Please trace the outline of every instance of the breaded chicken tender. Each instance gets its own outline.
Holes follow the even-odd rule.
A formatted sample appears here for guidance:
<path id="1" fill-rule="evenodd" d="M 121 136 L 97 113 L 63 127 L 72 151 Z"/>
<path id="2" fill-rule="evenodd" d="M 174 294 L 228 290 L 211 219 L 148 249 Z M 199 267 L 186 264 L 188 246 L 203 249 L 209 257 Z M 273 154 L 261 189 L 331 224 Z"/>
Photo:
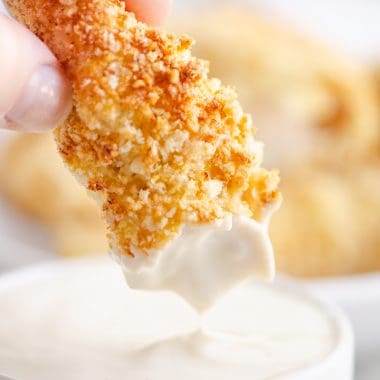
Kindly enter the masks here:
<path id="1" fill-rule="evenodd" d="M 147 26 L 137 21 L 133 14 L 126 12 L 123 2 L 118 0 L 8 0 L 7 4 L 14 15 L 40 37 L 55 53 L 73 85 L 74 108 L 69 117 L 56 131 L 56 140 L 64 160 L 81 182 L 96 195 L 102 206 L 107 221 L 112 251 L 131 257 L 148 257 L 150 251 L 161 249 L 178 235 L 184 225 L 211 224 L 230 215 L 246 215 L 258 221 L 263 219 L 267 210 L 279 200 L 277 172 L 261 169 L 262 145 L 254 140 L 254 129 L 249 116 L 242 111 L 233 89 L 221 85 L 220 80 L 208 78 L 208 62 L 192 57 L 190 49 L 193 41 L 187 36 L 179 37 Z"/>

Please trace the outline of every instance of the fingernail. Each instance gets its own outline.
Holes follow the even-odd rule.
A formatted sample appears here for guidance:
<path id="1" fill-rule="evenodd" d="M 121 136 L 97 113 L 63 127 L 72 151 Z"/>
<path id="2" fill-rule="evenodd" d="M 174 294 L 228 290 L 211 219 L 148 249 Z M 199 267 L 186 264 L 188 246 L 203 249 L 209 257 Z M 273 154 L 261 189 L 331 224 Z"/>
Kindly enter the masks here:
<path id="1" fill-rule="evenodd" d="M 50 65 L 42 65 L 32 75 L 22 92 L 21 96 L 11 110 L 5 116 L 5 120 L 14 128 L 25 131 L 45 131 L 53 128 L 62 120 L 66 117 L 71 108 L 71 86 L 57 67 Z"/>

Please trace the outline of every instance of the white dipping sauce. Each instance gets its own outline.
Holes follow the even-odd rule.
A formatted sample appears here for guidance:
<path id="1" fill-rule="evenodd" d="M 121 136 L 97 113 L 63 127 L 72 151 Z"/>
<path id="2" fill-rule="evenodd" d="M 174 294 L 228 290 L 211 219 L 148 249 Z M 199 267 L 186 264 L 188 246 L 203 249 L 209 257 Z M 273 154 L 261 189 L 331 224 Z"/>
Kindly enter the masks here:
<path id="1" fill-rule="evenodd" d="M 0 280 L 0 372 L 20 380 L 77 380 L 112 380 L 116 379 L 147 380 L 262 380 L 267 379 L 338 380 L 351 380 L 352 352 L 352 336 L 346 321 L 339 313 L 304 295 L 287 288 L 262 284 L 247 284 L 233 290 L 203 317 L 202 324 L 198 314 L 174 293 L 136 291 L 128 289 L 117 265 L 104 259 L 98 260 L 83 260 L 47 265 L 11 275 Z"/>
<path id="2" fill-rule="evenodd" d="M 180 295 L 199 311 L 203 311 L 209 308 L 222 296 L 228 291 L 246 279 L 253 278 L 269 281 L 273 279 L 275 270 L 273 250 L 268 234 L 268 223 L 271 215 L 277 205 L 267 212 L 267 216 L 261 223 L 245 216 L 230 216 L 225 219 L 213 224 L 196 226 L 185 226 L 177 238 L 172 241 L 163 249 L 159 251 L 149 251 L 149 257 L 137 251 L 135 258 L 124 255 L 113 255 L 123 268 L 128 285 L 135 289 L 158 290 L 171 290 Z"/>

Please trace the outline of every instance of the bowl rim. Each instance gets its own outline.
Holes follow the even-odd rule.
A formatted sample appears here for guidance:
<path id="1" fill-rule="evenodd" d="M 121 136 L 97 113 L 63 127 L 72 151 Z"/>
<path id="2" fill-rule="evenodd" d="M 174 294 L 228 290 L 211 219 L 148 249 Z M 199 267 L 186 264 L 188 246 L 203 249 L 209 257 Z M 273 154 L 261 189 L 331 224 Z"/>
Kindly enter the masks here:
<path id="1" fill-rule="evenodd" d="M 343 311 L 336 304 L 310 289 L 304 286 L 302 282 L 285 276 L 279 275 L 274 282 L 273 285 L 282 291 L 313 303 L 327 312 L 327 317 L 335 327 L 336 333 L 336 344 L 328 354 L 317 365 L 311 364 L 301 369 L 298 376 L 320 376 L 327 367 L 333 367 L 335 363 L 346 361 L 348 355 L 351 361 L 347 363 L 347 373 L 352 375 L 354 368 L 354 336 L 350 321 Z M 88 262 L 105 261 L 105 256 L 100 256 L 102 257 L 58 259 L 41 262 L 22 268 L 14 269 L 0 275 L 0 294 L 25 285 L 33 281 L 51 277 L 59 273 L 63 273 L 80 264 Z M 285 374 L 284 380 L 288 378 Z"/>

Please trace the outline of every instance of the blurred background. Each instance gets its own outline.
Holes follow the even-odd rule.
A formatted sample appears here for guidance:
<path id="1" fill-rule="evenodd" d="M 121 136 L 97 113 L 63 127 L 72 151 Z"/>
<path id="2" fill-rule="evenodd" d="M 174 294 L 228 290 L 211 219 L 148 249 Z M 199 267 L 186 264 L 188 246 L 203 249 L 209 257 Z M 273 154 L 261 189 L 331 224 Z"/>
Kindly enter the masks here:
<path id="1" fill-rule="evenodd" d="M 245 110 L 251 113 L 257 129 L 257 136 L 265 142 L 265 165 L 281 169 L 283 206 L 273 219 L 270 231 L 275 249 L 278 271 L 297 278 L 302 284 L 339 303 L 348 313 L 354 325 L 357 343 L 357 380 L 380 380 L 380 2 L 373 0 L 302 1 L 298 0 L 196 1 L 174 0 L 175 8 L 167 28 L 192 35 L 197 41 L 194 50 L 197 55 L 210 60 L 211 74 L 236 87 Z M 107 253 L 106 232 L 97 207 L 67 171 L 58 155 L 51 135 L 28 135 L 0 132 L 0 272 L 48 259 L 103 254 Z"/>

